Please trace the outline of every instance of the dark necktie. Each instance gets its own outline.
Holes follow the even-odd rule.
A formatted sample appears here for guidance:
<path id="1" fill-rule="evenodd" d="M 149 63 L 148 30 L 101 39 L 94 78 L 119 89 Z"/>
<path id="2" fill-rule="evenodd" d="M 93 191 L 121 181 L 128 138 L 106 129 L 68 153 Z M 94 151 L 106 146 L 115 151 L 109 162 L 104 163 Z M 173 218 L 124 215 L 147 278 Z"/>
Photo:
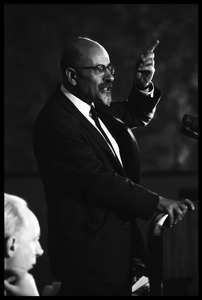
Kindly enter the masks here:
<path id="1" fill-rule="evenodd" d="M 90 113 L 93 119 L 94 120 L 97 127 L 100 131 L 104 137 L 106 141 L 110 147 L 110 148 L 114 155 L 120 163 L 120 160 L 119 160 L 115 151 L 107 135 L 103 129 L 98 118 L 98 115 L 96 110 L 94 106 L 92 104 L 90 111 Z"/>

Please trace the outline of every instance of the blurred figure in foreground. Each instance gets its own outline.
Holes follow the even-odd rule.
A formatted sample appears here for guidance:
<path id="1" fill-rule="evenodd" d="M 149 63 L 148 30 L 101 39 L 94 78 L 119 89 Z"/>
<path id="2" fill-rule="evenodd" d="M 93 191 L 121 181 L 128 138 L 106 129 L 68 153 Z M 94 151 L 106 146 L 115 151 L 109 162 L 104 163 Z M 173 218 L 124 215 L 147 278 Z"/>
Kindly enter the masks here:
<path id="1" fill-rule="evenodd" d="M 40 296 L 33 276 L 28 272 L 36 263 L 36 258 L 44 253 L 39 241 L 40 233 L 40 227 L 37 219 L 33 212 L 29 209 L 26 201 L 19 197 L 4 193 L 4 220 L 5 224 L 4 231 L 4 296 Z"/>

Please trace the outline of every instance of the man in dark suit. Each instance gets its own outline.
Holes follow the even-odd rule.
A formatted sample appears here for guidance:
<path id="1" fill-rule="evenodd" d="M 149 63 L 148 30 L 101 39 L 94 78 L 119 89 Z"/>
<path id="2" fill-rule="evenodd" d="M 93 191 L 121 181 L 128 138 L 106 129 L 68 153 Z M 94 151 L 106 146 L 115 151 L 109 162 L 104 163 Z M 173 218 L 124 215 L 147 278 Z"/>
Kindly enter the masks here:
<path id="1" fill-rule="evenodd" d="M 34 147 L 45 192 L 48 210 L 48 247 L 51 269 L 53 276 L 62 281 L 61 295 L 86 296 L 112 296 L 131 295 L 131 290 L 133 275 L 133 264 L 134 258 L 143 259 L 143 246 L 140 233 L 136 221 L 137 217 L 149 220 L 157 211 L 169 213 L 171 226 L 181 219 L 189 207 L 194 209 L 192 202 L 187 199 L 182 202 L 164 198 L 140 185 L 140 171 L 139 150 L 134 136 L 130 128 L 145 126 L 153 117 L 161 93 L 152 82 L 154 71 L 154 50 L 158 41 L 140 57 L 134 76 L 134 84 L 127 101 L 119 102 L 112 102 L 111 93 L 115 70 L 111 63 L 107 51 L 98 43 L 88 38 L 79 37 L 68 43 L 64 50 L 61 61 L 61 68 L 63 76 L 63 83 L 59 84 L 37 118 L 34 129 Z"/>

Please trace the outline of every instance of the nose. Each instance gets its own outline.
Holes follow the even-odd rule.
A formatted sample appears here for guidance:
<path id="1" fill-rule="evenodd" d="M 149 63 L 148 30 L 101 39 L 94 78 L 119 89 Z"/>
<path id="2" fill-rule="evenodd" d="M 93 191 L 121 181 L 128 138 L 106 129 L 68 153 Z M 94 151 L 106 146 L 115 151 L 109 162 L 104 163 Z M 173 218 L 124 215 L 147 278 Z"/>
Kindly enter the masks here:
<path id="1" fill-rule="evenodd" d="M 106 80 L 110 80 L 108 81 L 112 82 L 114 81 L 114 75 L 111 74 L 110 70 L 106 69 L 106 71 L 104 75 L 104 79 Z"/>
<path id="2" fill-rule="evenodd" d="M 38 242 L 37 248 L 36 251 L 36 255 L 39 256 L 43 255 L 44 251 L 42 248 L 40 243 Z"/>

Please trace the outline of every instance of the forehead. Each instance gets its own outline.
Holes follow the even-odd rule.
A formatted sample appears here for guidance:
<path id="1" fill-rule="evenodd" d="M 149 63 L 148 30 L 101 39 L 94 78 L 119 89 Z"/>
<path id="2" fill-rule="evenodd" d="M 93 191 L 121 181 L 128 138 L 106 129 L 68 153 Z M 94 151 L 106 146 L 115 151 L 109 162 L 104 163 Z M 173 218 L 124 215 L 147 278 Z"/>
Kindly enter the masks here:
<path id="1" fill-rule="evenodd" d="M 40 233 L 40 228 L 39 223 L 35 215 L 27 208 L 26 208 L 23 213 L 24 219 L 24 228 L 22 230 L 27 233 L 29 232 L 29 235 L 35 237 L 33 236 L 38 236 Z"/>
<path id="2" fill-rule="evenodd" d="M 84 48 L 86 49 L 82 49 L 85 63 L 93 66 L 100 64 L 102 64 L 107 65 L 110 61 L 109 55 L 105 49 L 101 45 L 94 43 L 90 43 Z"/>

